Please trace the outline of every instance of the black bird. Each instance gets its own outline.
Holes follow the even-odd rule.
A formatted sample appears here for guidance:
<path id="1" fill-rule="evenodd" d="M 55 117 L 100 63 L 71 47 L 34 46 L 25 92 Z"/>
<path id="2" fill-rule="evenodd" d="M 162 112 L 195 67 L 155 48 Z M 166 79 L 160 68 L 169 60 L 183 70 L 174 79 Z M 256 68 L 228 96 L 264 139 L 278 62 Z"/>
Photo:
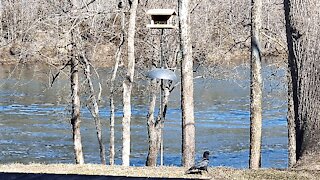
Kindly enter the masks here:
<path id="1" fill-rule="evenodd" d="M 129 6 L 131 10 L 132 3 L 132 0 L 128 0 Z"/>
<path id="2" fill-rule="evenodd" d="M 205 151 L 203 154 L 203 156 L 202 160 L 190 168 L 186 171 L 186 174 L 198 174 L 198 173 L 202 174 L 202 170 L 203 172 L 204 170 L 208 172 L 207 168 L 209 163 L 209 153 L 210 155 L 209 151 Z"/>
<path id="3" fill-rule="evenodd" d="M 119 9 L 123 8 L 122 1 L 119 1 L 118 6 Z"/>

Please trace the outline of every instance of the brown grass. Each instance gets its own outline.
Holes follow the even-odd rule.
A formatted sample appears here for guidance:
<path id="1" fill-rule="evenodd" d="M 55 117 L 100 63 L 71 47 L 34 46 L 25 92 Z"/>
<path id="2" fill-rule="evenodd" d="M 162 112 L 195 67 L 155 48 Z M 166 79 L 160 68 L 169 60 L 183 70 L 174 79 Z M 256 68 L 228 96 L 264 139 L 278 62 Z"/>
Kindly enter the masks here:
<path id="1" fill-rule="evenodd" d="M 134 167 L 112 166 L 108 166 L 93 164 L 80 165 L 66 164 L 31 164 L 27 165 L 21 164 L 9 164 L 7 165 L 0 165 L 0 172 L 12 172 L 56 174 L 72 174 L 95 175 L 127 176 L 140 177 L 154 177 L 177 178 L 204 179 L 232 179 L 236 180 L 240 179 L 255 179 L 259 180 L 264 179 L 272 180 L 287 179 L 297 179 L 301 180 L 306 179 L 306 180 L 313 179 L 320 179 L 320 171 L 302 170 L 287 170 L 265 169 L 255 170 L 226 168 L 222 167 L 209 168 L 209 173 L 204 172 L 203 175 L 185 175 L 186 168 L 180 167 Z"/>

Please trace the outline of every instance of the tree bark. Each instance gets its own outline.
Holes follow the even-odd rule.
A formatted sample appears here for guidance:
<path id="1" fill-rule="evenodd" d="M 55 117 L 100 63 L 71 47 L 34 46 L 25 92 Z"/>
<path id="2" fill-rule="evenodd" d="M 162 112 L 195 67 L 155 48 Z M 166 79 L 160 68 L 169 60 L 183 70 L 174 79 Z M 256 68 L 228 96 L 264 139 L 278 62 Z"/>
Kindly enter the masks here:
<path id="1" fill-rule="evenodd" d="M 130 132 L 131 110 L 131 96 L 132 86 L 134 74 L 135 65 L 134 44 L 136 13 L 138 4 L 138 0 L 133 0 L 132 3 L 130 10 L 130 14 L 128 32 L 128 61 L 126 78 L 123 82 L 123 117 L 122 121 L 123 133 L 122 138 L 123 142 L 122 153 L 122 165 L 125 166 L 129 166 L 130 158 Z"/>
<path id="2" fill-rule="evenodd" d="M 288 91 L 288 110 L 287 115 L 288 137 L 288 167 L 292 168 L 296 163 L 296 157 L 297 159 L 296 152 L 296 134 L 295 128 L 296 130 L 295 119 L 296 113 L 294 101 L 294 93 L 295 95 L 298 93 L 294 92 L 294 86 L 296 86 L 296 83 L 293 83 L 293 80 L 296 82 L 296 70 L 294 69 L 295 65 L 289 62 L 288 63 L 287 75 Z M 288 50 L 288 59 L 293 59 L 294 57 L 293 46 L 293 42 L 289 34 L 290 34 L 290 30 L 289 9 L 289 4 L 288 0 L 285 0 L 284 3 L 285 15 L 286 25 L 287 41 L 288 47 L 290 47 Z M 293 76 L 295 78 L 293 79 L 292 78 Z"/>
<path id="3" fill-rule="evenodd" d="M 287 98 L 288 104 L 287 120 L 288 134 L 288 167 L 292 168 L 296 163 L 296 140 L 295 127 L 296 129 L 295 122 L 295 112 L 294 108 L 293 91 L 293 87 L 291 73 L 292 75 L 290 65 L 288 64 L 287 80 L 288 86 L 288 100 Z"/>
<path id="4" fill-rule="evenodd" d="M 160 145 L 159 141 L 160 141 L 158 132 L 156 125 L 157 124 L 155 119 L 154 116 L 154 112 L 156 104 L 156 95 L 158 84 L 156 79 L 153 79 L 151 82 L 150 86 L 151 96 L 149 105 L 149 109 L 147 117 L 148 137 L 148 142 L 149 140 L 148 147 L 148 154 L 146 164 L 146 166 L 156 166 L 157 163 L 158 151 L 160 147 Z"/>
<path id="5" fill-rule="evenodd" d="M 182 125 L 182 165 L 186 167 L 190 167 L 194 164 L 195 150 L 195 132 L 194 111 L 193 88 L 193 67 L 192 50 L 190 38 L 190 30 L 189 23 L 190 25 L 189 8 L 189 0 L 178 0 L 179 8 L 179 28 L 180 42 L 180 46 L 182 53 L 181 76 L 181 91 Z"/>
<path id="6" fill-rule="evenodd" d="M 74 49 L 73 45 L 69 45 L 71 49 L 71 55 L 70 53 L 71 61 L 71 78 L 70 76 L 71 84 L 71 94 L 72 102 L 71 119 L 71 123 L 73 132 L 74 152 L 75 156 L 76 164 L 84 164 L 84 159 L 83 155 L 81 138 L 80 127 L 81 120 L 80 117 L 80 108 L 79 87 L 79 75 L 78 68 L 79 62 L 77 58 L 74 53 Z M 71 37 L 73 40 L 73 35 L 71 31 Z"/>
<path id="7" fill-rule="evenodd" d="M 288 122 L 295 123 L 295 129 L 296 157 L 297 163 L 295 167 L 315 169 L 320 170 L 320 119 L 319 121 L 320 114 L 320 50 L 319 46 L 320 38 L 319 23 L 320 25 L 320 2 L 317 0 L 308 0 L 302 3 L 297 0 L 285 0 L 284 3 L 285 7 L 286 27 L 289 55 L 288 61 L 290 86 L 289 87 L 288 99 L 293 101 L 292 106 L 288 110 L 290 114 L 288 117 Z M 294 153 L 294 147 L 292 151 Z"/>
<path id="8" fill-rule="evenodd" d="M 261 20 L 262 0 L 252 0 L 251 21 L 251 81 L 250 96 L 251 100 L 250 105 L 250 152 L 249 169 L 256 169 L 261 167 L 261 154 L 262 124 L 262 87 L 261 64 L 261 52 L 259 39 L 259 35 L 261 27 Z"/>

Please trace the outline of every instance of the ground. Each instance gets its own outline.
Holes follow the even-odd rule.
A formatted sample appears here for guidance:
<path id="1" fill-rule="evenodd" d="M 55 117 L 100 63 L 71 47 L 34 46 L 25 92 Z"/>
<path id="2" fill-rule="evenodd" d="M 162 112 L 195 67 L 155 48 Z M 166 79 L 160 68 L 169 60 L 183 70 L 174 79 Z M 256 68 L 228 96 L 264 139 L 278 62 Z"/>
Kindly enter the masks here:
<path id="1" fill-rule="evenodd" d="M 209 168 L 208 173 L 205 172 L 201 175 L 185 175 L 186 168 L 180 167 L 133 167 L 113 166 L 109 166 L 93 164 L 78 165 L 68 164 L 31 164 L 27 165 L 21 164 L 8 164 L 6 165 L 0 165 L 0 172 L 12 172 L 35 173 L 71 174 L 100 175 L 122 176 L 145 177 L 155 177 L 178 178 L 203 179 L 215 179 L 219 180 L 228 179 L 255 179 L 259 180 L 266 179 L 270 180 L 289 179 L 291 180 L 295 179 L 304 180 L 315 179 L 320 179 L 320 171 L 306 170 L 299 170 L 295 169 L 291 170 L 285 169 L 280 170 L 274 169 L 262 169 L 258 170 L 238 169 L 229 168 L 223 167 L 219 167 Z"/>

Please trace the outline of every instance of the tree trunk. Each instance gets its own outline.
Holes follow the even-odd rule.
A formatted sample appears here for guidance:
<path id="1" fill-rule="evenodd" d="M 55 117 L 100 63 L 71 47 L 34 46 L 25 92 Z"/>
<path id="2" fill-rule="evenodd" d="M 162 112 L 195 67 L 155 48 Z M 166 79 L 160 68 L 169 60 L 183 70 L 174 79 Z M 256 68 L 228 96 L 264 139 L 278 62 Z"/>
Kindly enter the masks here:
<path id="1" fill-rule="evenodd" d="M 181 76 L 181 91 L 182 125 L 182 165 L 186 167 L 190 167 L 194 164 L 195 150 L 195 132 L 194 111 L 193 88 L 193 68 L 192 49 L 190 39 L 190 30 L 189 23 L 190 25 L 189 12 L 189 0 L 178 0 L 179 8 L 179 26 L 180 42 L 180 46 L 182 53 Z"/>
<path id="2" fill-rule="evenodd" d="M 164 127 L 164 123 L 166 119 L 167 106 L 168 106 L 170 91 L 171 93 L 170 88 L 171 82 L 167 81 L 166 81 L 163 86 L 163 92 L 162 103 L 160 111 L 158 111 L 162 114 L 159 114 L 158 119 L 158 121 L 160 121 L 158 126 L 161 126 L 158 128 L 159 134 L 160 152 L 160 157 L 161 157 L 160 161 L 160 165 L 163 166 L 164 152 L 164 138 L 163 133 Z M 161 94 L 162 96 L 162 93 Z"/>
<path id="3" fill-rule="evenodd" d="M 115 81 L 119 64 L 121 57 L 122 51 L 122 47 L 124 43 L 125 39 L 124 41 L 125 31 L 124 32 L 125 21 L 125 15 L 123 11 L 121 11 L 121 35 L 120 43 L 117 50 L 115 58 L 115 63 L 111 80 L 110 87 L 110 145 L 109 149 L 110 153 L 110 159 L 109 161 L 110 165 L 114 165 L 115 153 L 115 132 L 114 128 L 115 124 L 115 114 L 114 95 L 115 91 L 114 87 L 115 85 Z"/>
<path id="4" fill-rule="evenodd" d="M 71 28 L 70 27 L 69 43 L 68 47 L 69 53 L 69 57 L 71 57 L 71 96 L 72 100 L 71 121 L 73 133 L 74 149 L 76 164 L 84 164 L 84 159 L 82 147 L 80 128 L 81 119 L 80 118 L 80 103 L 79 90 L 80 86 L 79 81 L 79 61 L 75 51 L 75 29 Z M 71 0 L 73 1 L 69 1 L 76 7 L 74 7 L 75 9 L 78 4 L 79 3 L 75 0 Z"/>
<path id="5" fill-rule="evenodd" d="M 74 52 L 74 47 L 71 47 L 71 56 L 70 54 L 71 60 L 71 75 L 70 80 L 71 78 L 71 92 L 72 104 L 71 119 L 71 123 L 73 132 L 74 152 L 75 156 L 76 164 L 84 164 L 84 159 L 83 155 L 81 139 L 80 128 L 80 122 L 81 124 L 80 115 L 80 108 L 79 87 L 79 75 L 78 68 L 79 62 L 77 58 L 73 52 Z M 73 35 L 71 32 L 71 37 L 73 40 Z M 68 45 L 71 46 L 73 45 Z"/>
<path id="6" fill-rule="evenodd" d="M 295 128 L 296 130 L 295 121 L 295 108 L 294 99 L 294 95 L 298 94 L 295 92 L 294 94 L 293 86 L 294 86 L 293 81 L 292 77 L 296 76 L 296 72 L 293 67 L 296 67 L 289 60 L 288 65 L 287 79 L 288 83 L 288 109 L 287 116 L 288 136 L 288 165 L 289 167 L 293 167 L 296 163 L 296 133 Z M 288 35 L 290 34 L 289 13 L 289 5 L 288 0 L 285 0 L 284 7 L 285 11 L 286 29 L 287 37 L 287 41 L 288 47 L 292 47 L 287 50 L 289 51 L 288 55 L 289 59 L 293 59 L 294 57 L 294 53 L 292 48 L 293 47 L 293 43 L 292 38 Z"/>
<path id="7" fill-rule="evenodd" d="M 122 122 L 123 132 L 122 141 L 123 139 L 122 156 L 122 165 L 127 166 L 129 166 L 130 152 L 130 131 L 131 109 L 131 98 L 132 84 L 134 75 L 135 61 L 134 48 L 134 44 L 136 13 L 138 4 L 138 0 L 133 0 L 132 3 L 130 11 L 130 15 L 128 31 L 128 58 L 127 73 L 126 78 L 123 82 L 123 118 Z"/>
<path id="8" fill-rule="evenodd" d="M 150 86 L 151 96 L 149 105 L 149 109 L 147 117 L 148 137 L 149 142 L 148 145 L 148 154 L 146 164 L 146 166 L 156 166 L 157 162 L 158 151 L 160 147 L 159 141 L 159 137 L 156 125 L 157 124 L 154 118 L 154 112 L 156 104 L 156 95 L 158 84 L 156 79 L 153 79 L 151 82 Z"/>
<path id="9" fill-rule="evenodd" d="M 87 106 L 94 119 L 96 129 L 97 137 L 99 145 L 100 154 L 101 164 L 106 164 L 105 146 L 104 145 L 102 137 L 102 127 L 101 122 L 99 116 L 99 109 L 93 86 L 92 80 L 91 79 L 91 75 L 90 64 L 83 53 L 84 60 L 85 64 L 85 74 L 89 88 L 89 90 L 90 92 L 88 101 Z"/>
<path id="10" fill-rule="evenodd" d="M 293 91 L 293 86 L 291 76 L 291 69 L 289 63 L 288 65 L 287 79 L 288 83 L 288 108 L 287 117 L 288 137 L 288 167 L 293 167 L 296 163 L 296 142 L 295 127 L 296 129 L 295 122 L 295 112 L 294 108 Z"/>
<path id="11" fill-rule="evenodd" d="M 319 11 L 320 7 L 320 2 L 317 0 L 309 0 L 303 3 L 297 0 L 284 0 L 285 8 L 287 37 L 289 54 L 288 62 L 290 81 L 288 99 L 293 101 L 293 107 L 289 107 L 290 116 L 288 116 L 288 122 L 292 123 L 295 122 L 296 146 L 296 153 L 297 167 L 315 169 L 320 170 L 320 119 L 319 121 L 320 114 L 320 50 L 319 46 L 320 38 L 319 23 L 320 25 L 320 15 Z M 294 109 L 294 113 L 290 112 Z"/>
<path id="12" fill-rule="evenodd" d="M 249 169 L 256 169 L 261 167 L 261 154 L 262 124 L 262 87 L 261 64 L 261 52 L 259 38 L 259 34 L 261 27 L 261 20 L 262 0 L 252 0 L 251 21 L 251 81 L 250 96 L 251 100 L 250 107 L 250 152 Z"/>
<path id="13" fill-rule="evenodd" d="M 149 142 L 149 148 L 146 164 L 148 166 L 156 166 L 157 164 L 157 159 L 159 151 L 160 148 L 163 147 L 163 137 L 162 132 L 164 127 L 164 123 L 166 116 L 166 114 L 168 103 L 170 92 L 169 86 L 170 82 L 165 82 L 164 93 L 161 103 L 161 104 L 158 115 L 156 121 L 154 118 L 154 111 L 156 103 L 156 97 L 157 87 L 159 87 L 159 85 L 156 81 L 155 79 L 151 81 L 151 98 L 149 107 L 149 111 L 147 117 L 148 134 Z M 160 165 L 163 165 L 163 161 L 162 164 Z"/>

